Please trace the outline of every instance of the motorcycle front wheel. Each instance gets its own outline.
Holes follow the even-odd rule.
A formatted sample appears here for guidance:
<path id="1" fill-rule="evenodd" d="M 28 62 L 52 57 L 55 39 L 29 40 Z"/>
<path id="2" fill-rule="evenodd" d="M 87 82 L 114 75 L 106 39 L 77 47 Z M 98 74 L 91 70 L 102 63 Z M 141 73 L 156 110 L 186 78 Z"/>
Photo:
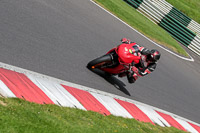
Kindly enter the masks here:
<path id="1" fill-rule="evenodd" d="M 108 55 L 104 55 L 91 61 L 87 64 L 87 68 L 93 70 L 91 69 L 100 68 L 104 68 L 111 64 L 112 64 L 112 60 L 111 55 L 107 54 Z"/>

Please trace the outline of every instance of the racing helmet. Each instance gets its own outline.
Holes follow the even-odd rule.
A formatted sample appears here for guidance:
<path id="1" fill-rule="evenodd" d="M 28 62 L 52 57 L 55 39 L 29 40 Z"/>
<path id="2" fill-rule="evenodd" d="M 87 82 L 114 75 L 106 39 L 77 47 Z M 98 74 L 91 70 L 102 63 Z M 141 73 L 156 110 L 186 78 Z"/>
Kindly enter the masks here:
<path id="1" fill-rule="evenodd" d="M 153 49 L 150 51 L 151 55 L 151 61 L 154 61 L 155 62 L 159 60 L 161 55 L 159 51 L 155 49 Z"/>

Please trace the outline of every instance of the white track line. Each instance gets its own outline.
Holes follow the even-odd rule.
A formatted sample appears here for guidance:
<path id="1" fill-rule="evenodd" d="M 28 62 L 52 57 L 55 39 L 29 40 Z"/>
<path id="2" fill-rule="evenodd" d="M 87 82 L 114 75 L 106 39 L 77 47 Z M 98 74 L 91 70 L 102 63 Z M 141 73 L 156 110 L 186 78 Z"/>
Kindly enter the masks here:
<path id="1" fill-rule="evenodd" d="M 188 54 L 190 57 L 190 58 L 191 59 L 183 57 L 165 48 L 151 40 L 147 37 L 145 36 L 141 33 L 126 23 L 116 16 L 114 15 L 110 12 L 99 5 L 92 0 L 89 1 L 91 2 L 105 11 L 114 17 L 118 20 L 122 22 L 122 23 L 126 25 L 133 30 L 148 40 L 157 46 L 161 48 L 174 55 L 180 58 L 188 61 L 192 61 L 193 63 L 194 59 Z"/>

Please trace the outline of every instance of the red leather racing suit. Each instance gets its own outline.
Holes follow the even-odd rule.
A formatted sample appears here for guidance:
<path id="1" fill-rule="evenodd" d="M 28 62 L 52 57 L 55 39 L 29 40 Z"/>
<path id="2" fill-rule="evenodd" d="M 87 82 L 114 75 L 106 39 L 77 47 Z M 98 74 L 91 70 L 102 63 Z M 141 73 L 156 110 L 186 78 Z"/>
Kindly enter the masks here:
<path id="1" fill-rule="evenodd" d="M 130 73 L 128 73 L 127 77 L 130 83 L 131 83 L 135 82 L 138 78 L 139 77 L 145 76 L 145 75 L 149 74 L 155 70 L 156 66 L 156 62 L 150 60 L 151 52 L 146 48 L 142 47 L 135 43 L 131 42 L 129 43 L 124 43 L 118 46 L 118 54 L 120 58 L 119 57 L 119 61 L 124 63 L 127 64 L 134 64 L 131 69 Z"/>

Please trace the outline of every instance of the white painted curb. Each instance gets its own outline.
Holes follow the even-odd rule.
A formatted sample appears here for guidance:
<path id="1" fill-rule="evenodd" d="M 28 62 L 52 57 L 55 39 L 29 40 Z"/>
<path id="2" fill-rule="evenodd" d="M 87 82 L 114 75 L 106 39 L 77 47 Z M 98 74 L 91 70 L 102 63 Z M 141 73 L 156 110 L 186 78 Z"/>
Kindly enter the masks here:
<path id="1" fill-rule="evenodd" d="M 69 102 L 69 99 L 65 99 L 59 98 L 58 97 L 62 95 L 65 97 L 65 94 L 55 94 L 54 96 L 54 93 L 62 93 L 60 92 L 55 92 L 57 91 L 52 89 L 44 90 L 45 89 L 49 88 L 47 84 L 49 83 L 49 86 L 57 84 L 56 86 L 59 84 L 61 84 L 79 89 L 87 91 L 91 94 L 102 104 L 110 111 L 112 115 L 121 116 L 127 118 L 133 118 L 126 110 L 122 109 L 120 105 L 114 101 L 113 100 L 114 98 L 134 104 L 140 109 L 155 123 L 156 123 L 161 126 L 170 126 L 168 122 L 161 117 L 156 111 L 158 111 L 171 116 L 176 120 L 186 129 L 191 132 L 197 132 L 192 126 L 187 123 L 188 122 L 189 122 L 196 125 L 200 128 L 200 124 L 194 122 L 174 114 L 155 107 L 136 101 L 116 95 L 91 88 L 84 86 L 72 83 L 55 78 L 54 78 L 34 72 L 2 63 L 0 63 L 0 68 L 2 68 L 10 70 L 27 75 L 27 77 L 37 79 L 39 79 L 41 83 L 40 82 L 39 88 L 43 90 L 50 98 L 51 99 L 56 99 L 53 101 L 62 101 L 63 102 L 56 103 L 58 105 L 63 106 L 61 105 L 67 106 L 69 105 L 64 103 L 63 104 L 64 101 L 61 100 L 68 100 Z M 3 82 L 0 82 L 0 90 L 3 90 L 1 89 L 2 87 L 4 91 L 0 91 L 3 92 L 5 96 L 12 97 L 16 97 L 7 87 Z M 45 86 L 41 84 L 44 81 L 46 85 Z M 84 107 L 79 107 L 78 108 L 86 110 L 85 109 Z M 114 112 L 119 109 L 120 111 L 118 112 Z M 48 92 L 51 90 L 53 92 Z M 74 103 L 75 105 L 78 103 Z M 4 93 L 9 93 L 7 94 Z M 72 100 L 75 101 L 77 100 Z"/>

